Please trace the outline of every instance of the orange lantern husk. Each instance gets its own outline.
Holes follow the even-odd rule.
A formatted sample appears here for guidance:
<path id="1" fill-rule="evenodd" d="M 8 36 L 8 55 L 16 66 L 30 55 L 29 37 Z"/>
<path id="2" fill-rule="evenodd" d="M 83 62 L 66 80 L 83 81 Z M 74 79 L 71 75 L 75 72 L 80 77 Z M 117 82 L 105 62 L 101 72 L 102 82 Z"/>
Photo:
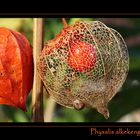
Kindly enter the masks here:
<path id="1" fill-rule="evenodd" d="M 5 28 L 1 27 L 0 30 L 0 104 L 4 104 L 17 107 L 25 111 L 26 109 L 26 101 L 31 89 L 32 89 L 33 81 L 33 63 L 32 48 L 25 36 L 18 32 Z"/>

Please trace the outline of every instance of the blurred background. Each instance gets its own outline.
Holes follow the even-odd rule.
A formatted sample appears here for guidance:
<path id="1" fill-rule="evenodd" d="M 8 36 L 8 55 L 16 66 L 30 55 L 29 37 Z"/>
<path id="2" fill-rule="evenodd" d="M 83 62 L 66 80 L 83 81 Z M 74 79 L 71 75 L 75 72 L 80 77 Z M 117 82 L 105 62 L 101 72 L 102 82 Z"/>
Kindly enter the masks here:
<path id="1" fill-rule="evenodd" d="M 63 107 L 57 104 L 52 100 L 48 96 L 44 89 L 44 116 L 45 122 L 140 122 L 140 18 L 66 18 L 69 25 L 73 25 L 76 21 L 87 20 L 98 20 L 104 22 L 108 26 L 113 28 L 119 32 L 123 37 L 128 47 L 129 55 L 130 59 L 129 72 L 126 80 L 121 89 L 109 103 L 108 107 L 110 111 L 110 118 L 107 120 L 100 114 L 94 109 L 90 108 L 86 108 L 80 111 Z M 5 105 L 0 105 L 0 122 L 31 122 L 32 113 L 31 100 L 32 93 L 30 93 L 27 102 L 27 112 L 23 112 L 23 111 L 14 107 L 9 106 Z M 25 35 L 32 45 L 33 38 L 32 36 L 33 34 L 33 18 L 0 18 L 0 27 L 6 27 L 20 32 Z M 45 18 L 45 32 L 44 41 L 46 41 L 54 38 L 56 34 L 62 30 L 63 26 L 61 18 Z"/>

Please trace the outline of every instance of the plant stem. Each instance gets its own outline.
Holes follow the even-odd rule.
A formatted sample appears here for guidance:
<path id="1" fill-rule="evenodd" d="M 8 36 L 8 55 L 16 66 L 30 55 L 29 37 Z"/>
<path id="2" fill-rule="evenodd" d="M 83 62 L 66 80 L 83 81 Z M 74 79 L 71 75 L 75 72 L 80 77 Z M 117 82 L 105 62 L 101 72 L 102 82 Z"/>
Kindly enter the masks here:
<path id="1" fill-rule="evenodd" d="M 47 122 L 52 122 L 53 121 L 53 117 L 54 111 L 56 105 L 55 101 L 51 98 L 48 98 L 45 111 L 44 114 L 44 121 Z"/>
<path id="2" fill-rule="evenodd" d="M 67 28 L 69 26 L 66 20 L 64 19 L 66 18 L 62 18 L 62 22 L 63 22 L 65 28 Z"/>
<path id="3" fill-rule="evenodd" d="M 37 72 L 37 61 L 39 57 L 39 55 L 43 47 L 44 43 L 44 19 L 42 18 L 34 18 L 34 22 L 33 39 L 33 49 L 34 65 L 34 80 L 33 85 L 32 102 L 32 121 L 35 122 L 44 122 L 43 105 L 43 85 L 40 78 L 39 77 L 39 76 Z"/>

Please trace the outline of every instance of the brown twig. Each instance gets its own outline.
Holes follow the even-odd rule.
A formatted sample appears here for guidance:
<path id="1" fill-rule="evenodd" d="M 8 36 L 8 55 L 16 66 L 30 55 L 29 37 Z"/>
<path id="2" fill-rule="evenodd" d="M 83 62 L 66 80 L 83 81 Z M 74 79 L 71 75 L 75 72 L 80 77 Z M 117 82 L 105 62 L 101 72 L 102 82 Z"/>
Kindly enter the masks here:
<path id="1" fill-rule="evenodd" d="M 48 98 L 45 111 L 44 114 L 44 121 L 47 122 L 52 122 L 53 121 L 53 117 L 56 104 L 55 102 L 52 98 Z"/>
<path id="2" fill-rule="evenodd" d="M 140 34 L 135 34 L 137 35 L 130 36 L 125 39 L 126 43 L 128 47 L 132 47 L 140 44 Z"/>
<path id="3" fill-rule="evenodd" d="M 43 37 L 44 39 L 44 23 L 43 25 L 44 21 L 43 18 L 34 18 L 34 24 L 33 41 L 33 49 L 34 65 L 34 81 L 33 85 L 32 102 L 32 121 L 35 122 L 42 122 L 44 121 L 43 106 L 43 85 L 40 78 L 39 77 L 37 71 L 37 61 L 39 57 L 39 55 L 43 47 L 44 42 Z"/>
<path id="4" fill-rule="evenodd" d="M 130 20 L 126 18 L 96 18 L 96 20 L 98 20 L 106 24 L 112 25 L 118 27 L 132 28 L 134 28 L 133 22 Z"/>

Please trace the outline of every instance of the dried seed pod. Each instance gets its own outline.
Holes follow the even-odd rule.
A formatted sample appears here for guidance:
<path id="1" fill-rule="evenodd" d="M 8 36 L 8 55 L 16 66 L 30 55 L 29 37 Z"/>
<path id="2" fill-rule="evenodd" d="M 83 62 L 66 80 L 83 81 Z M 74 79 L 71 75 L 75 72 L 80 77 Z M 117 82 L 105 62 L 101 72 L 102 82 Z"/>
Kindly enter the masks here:
<path id="1" fill-rule="evenodd" d="M 15 106 L 25 111 L 26 109 L 26 100 L 29 93 L 32 87 L 33 79 L 33 63 L 32 48 L 25 36 L 21 34 L 18 32 L 5 28 L 0 27 L 0 32 L 0 104 L 4 104 L 8 105 Z"/>
<path id="2" fill-rule="evenodd" d="M 74 25 L 64 28 L 54 39 L 47 42 L 40 56 L 38 64 L 38 71 L 41 78 L 50 94 L 55 100 L 58 103 L 64 106 L 69 107 L 80 108 L 79 105 L 82 109 L 82 104 L 88 107 L 96 108 L 99 113 L 103 114 L 107 119 L 109 116 L 109 112 L 107 108 L 108 103 L 114 96 L 119 90 L 126 78 L 128 72 L 129 66 L 129 60 L 127 48 L 125 43 L 121 35 L 116 31 L 108 27 L 100 21 L 83 21 L 77 22 Z"/>

